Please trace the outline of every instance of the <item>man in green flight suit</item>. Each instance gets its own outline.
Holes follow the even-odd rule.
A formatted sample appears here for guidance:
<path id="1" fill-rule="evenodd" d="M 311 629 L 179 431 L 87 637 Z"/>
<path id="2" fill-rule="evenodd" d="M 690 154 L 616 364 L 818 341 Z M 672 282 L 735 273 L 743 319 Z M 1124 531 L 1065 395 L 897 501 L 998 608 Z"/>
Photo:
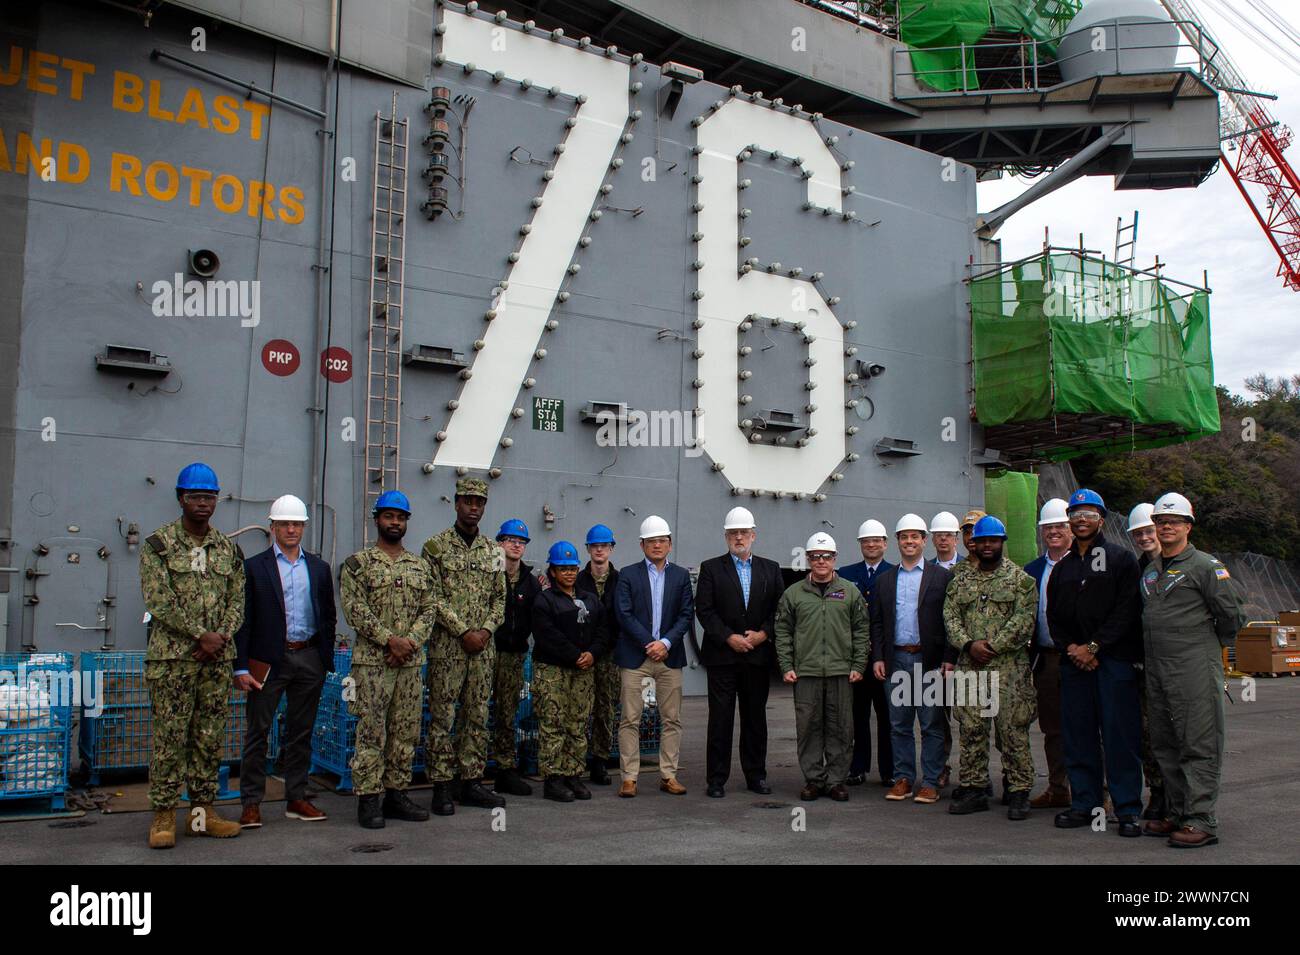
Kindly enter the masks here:
<path id="1" fill-rule="evenodd" d="M 973 568 L 952 578 L 945 593 L 944 620 L 950 643 L 960 651 L 953 683 L 960 744 L 960 782 L 948 812 L 964 814 L 988 810 L 989 756 L 988 725 L 991 717 L 1007 783 L 1009 820 L 1022 820 L 1030 817 L 1029 793 L 1035 779 L 1028 733 L 1036 708 L 1028 661 L 1029 642 L 1034 632 L 1038 595 L 1034 579 L 1002 554 L 1007 532 L 998 517 L 984 516 L 973 526 L 971 551 L 978 559 Z"/>
<path id="2" fill-rule="evenodd" d="M 1241 596 L 1231 584 L 1229 571 L 1217 558 L 1196 549 L 1189 540 L 1195 517 L 1190 503 L 1182 494 L 1169 493 L 1156 500 L 1152 514 L 1160 550 L 1142 572 L 1144 650 L 1151 749 L 1160 766 L 1165 788 L 1166 818 L 1147 822 L 1143 830 L 1150 836 L 1167 836 L 1170 847 L 1197 848 L 1218 843 L 1216 808 L 1225 740 L 1224 681 L 1221 647 L 1232 645 L 1246 619 Z"/>
<path id="3" fill-rule="evenodd" d="M 456 524 L 426 541 L 422 553 L 429 566 L 437 603 L 436 622 L 431 644 L 428 673 L 430 724 L 427 745 L 429 779 L 433 782 L 432 810 L 437 816 L 454 814 L 452 781 L 459 768 L 461 804 L 489 808 L 505 806 L 505 799 L 482 785 L 489 736 L 487 728 L 488 704 L 493 688 L 495 665 L 493 634 L 504 621 L 506 588 L 503 551 L 478 531 L 487 499 L 487 482 L 480 478 L 460 477 L 455 489 Z M 454 745 L 451 730 L 459 720 Z"/>
<path id="4" fill-rule="evenodd" d="M 378 533 L 377 544 L 346 558 L 340 572 L 341 602 L 345 618 L 357 633 L 349 675 L 353 697 L 350 709 L 358 718 L 351 770 L 358 801 L 358 822 L 364 829 L 384 828 L 386 818 L 425 822 L 429 812 L 413 803 L 407 795 L 419 733 L 423 690 L 421 675 L 434 616 L 434 595 L 425 560 L 402 547 L 411 507 L 404 493 L 390 489 L 377 498 L 373 510 Z"/>
<path id="5" fill-rule="evenodd" d="M 228 838 L 240 835 L 240 824 L 217 816 L 214 807 L 236 648 L 232 638 L 243 622 L 245 591 L 243 555 L 238 546 L 209 524 L 218 499 L 219 486 L 214 470 L 204 463 L 194 463 L 181 470 L 175 489 L 182 513 L 181 518 L 158 529 L 140 550 L 139 569 L 149 631 L 144 674 L 150 697 L 153 743 L 149 769 L 149 801 L 154 813 L 148 840 L 151 848 L 172 848 L 175 844 L 175 815 L 183 786 L 187 786 L 191 805 L 185 835 Z"/>

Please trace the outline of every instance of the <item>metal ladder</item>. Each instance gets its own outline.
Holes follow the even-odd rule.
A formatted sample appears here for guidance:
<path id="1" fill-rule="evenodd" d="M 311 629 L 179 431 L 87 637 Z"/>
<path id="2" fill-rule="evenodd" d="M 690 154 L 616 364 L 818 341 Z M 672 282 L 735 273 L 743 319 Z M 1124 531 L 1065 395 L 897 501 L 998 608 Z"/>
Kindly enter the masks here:
<path id="1" fill-rule="evenodd" d="M 1132 223 L 1127 226 L 1123 225 L 1122 217 L 1117 219 L 1117 224 L 1115 242 L 1114 259 L 1117 265 L 1130 269 L 1134 267 L 1136 259 L 1136 248 L 1139 212 L 1135 209 Z M 1125 239 L 1125 233 L 1130 235 Z"/>
<path id="2" fill-rule="evenodd" d="M 365 459 L 365 491 L 362 498 L 364 541 L 368 547 L 374 539 L 374 525 L 370 517 L 374 502 L 382 492 L 399 487 L 402 344 L 401 334 L 404 280 L 404 234 L 407 194 L 409 117 L 397 119 L 397 93 L 393 94 L 391 115 L 376 114 L 372 208 L 372 241 L 369 313 Z"/>

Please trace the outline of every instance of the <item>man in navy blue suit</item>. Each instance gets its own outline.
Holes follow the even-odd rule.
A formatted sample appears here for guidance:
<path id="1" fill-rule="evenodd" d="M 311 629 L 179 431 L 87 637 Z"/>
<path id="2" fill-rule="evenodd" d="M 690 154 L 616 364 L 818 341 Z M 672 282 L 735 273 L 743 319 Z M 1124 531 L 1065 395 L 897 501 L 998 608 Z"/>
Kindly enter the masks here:
<path id="1" fill-rule="evenodd" d="M 881 785 L 893 786 L 893 759 L 889 710 L 885 683 L 875 679 L 865 679 L 853 685 L 853 708 L 854 746 L 849 775 L 846 781 L 849 785 L 863 785 L 870 769 L 872 750 L 870 719 L 874 708 L 876 719 L 877 763 Z M 838 574 L 856 585 L 866 601 L 869 611 L 873 604 L 875 580 L 886 571 L 898 566 L 883 559 L 887 543 L 885 526 L 877 520 L 866 520 L 858 529 L 858 539 L 864 560 L 839 569 Z"/>
<path id="2" fill-rule="evenodd" d="M 689 572 L 667 560 L 672 544 L 670 527 L 663 518 L 652 515 L 641 522 L 640 535 L 644 560 L 621 569 L 616 587 L 616 613 L 621 631 L 613 653 L 621 677 L 621 717 L 619 727 L 619 743 L 622 783 L 619 794 L 623 798 L 635 797 L 640 766 L 639 722 L 652 688 L 662 721 L 660 756 L 661 790 L 676 796 L 687 792 L 677 779 L 681 732 L 682 669 L 686 663 L 686 640 L 693 626 L 693 603 Z"/>
<path id="3" fill-rule="evenodd" d="M 326 674 L 332 671 L 336 620 L 333 580 L 328 563 L 300 548 L 307 514 L 303 501 L 287 494 L 274 501 L 270 514 L 272 546 L 245 561 L 246 594 L 244 623 L 235 636 L 237 651 L 234 673 L 235 686 L 248 692 L 247 712 L 248 724 L 240 771 L 242 812 L 240 822 L 243 828 L 261 827 L 260 805 L 265 793 L 267 736 L 282 696 L 288 695 L 281 760 L 286 781 L 286 817 L 306 821 L 323 821 L 327 816 L 306 798 L 312 731 Z"/>

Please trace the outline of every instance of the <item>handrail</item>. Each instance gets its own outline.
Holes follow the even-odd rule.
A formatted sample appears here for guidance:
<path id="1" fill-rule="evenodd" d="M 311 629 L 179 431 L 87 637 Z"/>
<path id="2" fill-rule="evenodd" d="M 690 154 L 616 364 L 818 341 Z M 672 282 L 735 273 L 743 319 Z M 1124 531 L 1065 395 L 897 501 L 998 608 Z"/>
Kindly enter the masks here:
<path id="1" fill-rule="evenodd" d="M 1054 38 L 1041 40 L 1029 38 L 1013 41 L 916 48 L 925 53 L 951 53 L 960 56 L 961 65 L 953 68 L 899 69 L 898 56 L 911 56 L 915 48 L 905 46 L 892 51 L 895 89 L 900 78 L 912 78 L 913 82 L 922 77 L 951 76 L 961 78 L 961 89 L 904 93 L 899 99 L 929 96 L 976 95 L 985 96 L 1044 92 L 1040 84 L 1040 74 L 1043 67 L 1057 66 L 1078 57 L 1095 55 L 1091 49 L 1061 57 L 1049 51 L 1068 37 L 1083 34 L 1091 36 L 1095 29 L 1114 25 L 1107 23 L 1098 23 Z M 1215 86 L 1210 74 L 1214 53 L 1206 54 L 1206 44 L 1201 25 L 1195 21 L 1173 20 L 1120 22 L 1121 27 L 1186 27 L 1197 35 L 1196 44 L 1191 43 L 1180 29 L 1177 40 L 1167 43 L 1142 43 L 1121 46 L 1117 32 L 1115 49 L 1108 51 L 1116 56 L 1137 51 L 1172 49 L 1191 54 L 1191 59 L 1180 62 L 1177 55 L 1171 69 L 1192 71 L 1209 85 Z M 982 51 L 1011 50 L 1021 51 L 1023 55 L 1021 66 L 974 66 L 966 52 L 974 49 Z M 970 75 L 993 74 L 1003 79 L 1018 71 L 1023 77 L 1032 62 L 1032 79 L 1019 85 L 985 89 L 978 84 L 971 87 L 968 83 Z"/>

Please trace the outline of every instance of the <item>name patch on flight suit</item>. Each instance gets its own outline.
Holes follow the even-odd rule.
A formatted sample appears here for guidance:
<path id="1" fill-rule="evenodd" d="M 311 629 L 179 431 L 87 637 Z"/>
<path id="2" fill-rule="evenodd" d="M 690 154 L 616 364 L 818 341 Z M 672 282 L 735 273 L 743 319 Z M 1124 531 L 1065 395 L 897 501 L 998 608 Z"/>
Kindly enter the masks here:
<path id="1" fill-rule="evenodd" d="M 827 594 L 827 599 L 838 600 L 845 600 L 845 593 L 842 589 L 837 591 L 831 592 Z"/>

